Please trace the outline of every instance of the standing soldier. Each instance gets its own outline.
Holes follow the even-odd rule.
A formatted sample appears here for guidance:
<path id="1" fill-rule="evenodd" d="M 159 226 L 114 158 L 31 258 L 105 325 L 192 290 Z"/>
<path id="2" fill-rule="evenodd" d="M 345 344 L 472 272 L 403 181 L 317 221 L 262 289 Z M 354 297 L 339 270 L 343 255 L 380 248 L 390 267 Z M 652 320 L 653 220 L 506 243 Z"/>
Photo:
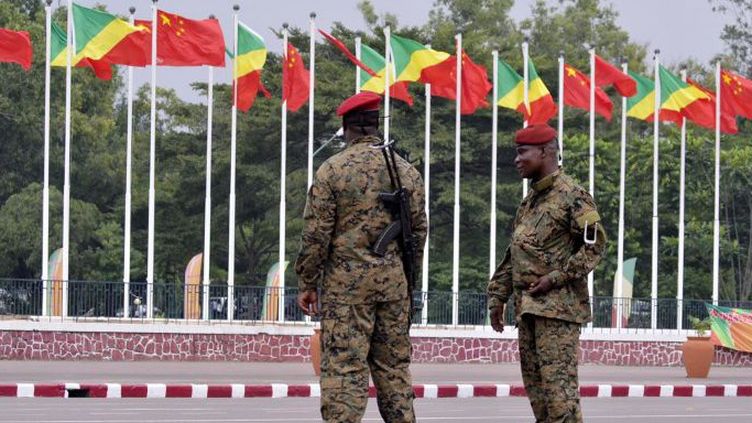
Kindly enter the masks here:
<path id="1" fill-rule="evenodd" d="M 504 330 L 504 306 L 513 293 L 519 337 L 519 348 L 522 377 L 537 423 L 558 423 L 583 422 L 579 400 L 577 363 L 581 324 L 592 320 L 586 275 L 597 266 L 604 251 L 606 238 L 594 201 L 588 193 L 558 167 L 558 148 L 555 130 L 547 125 L 534 125 L 515 133 L 516 151 L 515 165 L 520 175 L 531 180 L 532 190 L 519 207 L 514 222 L 510 245 L 488 285 L 489 305 L 492 326 L 498 333 Z"/>
<path id="2" fill-rule="evenodd" d="M 321 414 L 325 422 L 360 422 L 368 401 L 369 370 L 377 390 L 377 400 L 381 417 L 387 422 L 414 422 L 412 381 L 409 369 L 412 348 L 409 335 L 410 303 L 407 280 L 398 243 L 390 242 L 383 256 L 373 253 L 371 248 L 381 233 L 394 219 L 389 209 L 379 197 L 380 193 L 393 191 L 384 155 L 375 145 L 383 143 L 378 136 L 380 97 L 374 93 L 364 92 L 347 99 L 337 108 L 337 115 L 342 116 L 347 148 L 324 162 L 318 170 L 309 192 L 305 210 L 301 249 L 295 265 L 299 280 L 298 304 L 307 315 L 319 314 L 317 289 L 321 290 L 322 361 L 321 366 Z M 405 160 L 397 156 L 396 162 L 401 183 L 409 193 L 411 224 L 418 252 L 417 263 L 426 237 L 423 184 L 419 172 Z"/>

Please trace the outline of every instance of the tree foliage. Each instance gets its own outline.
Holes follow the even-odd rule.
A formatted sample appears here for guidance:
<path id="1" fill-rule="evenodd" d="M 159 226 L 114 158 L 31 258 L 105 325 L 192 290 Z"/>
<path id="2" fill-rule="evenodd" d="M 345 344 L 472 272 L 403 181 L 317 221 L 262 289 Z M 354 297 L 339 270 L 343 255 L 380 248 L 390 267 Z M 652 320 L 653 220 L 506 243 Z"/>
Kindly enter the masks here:
<path id="1" fill-rule="evenodd" d="M 646 72 L 646 47 L 631 41 L 628 33 L 617 24 L 615 9 L 599 0 L 539 1 L 533 4 L 531 18 L 516 23 L 510 16 L 513 0 L 437 0 L 425 26 L 401 27 L 395 17 L 364 0 L 359 5 L 369 29 L 357 32 L 337 22 L 331 32 L 351 46 L 355 35 L 377 51 L 384 51 L 382 28 L 389 23 L 392 31 L 452 53 L 455 33 L 462 31 L 466 52 L 490 71 L 492 50 L 518 70 L 523 67 L 519 44 L 528 36 L 532 60 L 551 91 L 556 96 L 558 54 L 562 50 L 568 63 L 587 72 L 587 44 L 594 45 L 601 56 L 613 62 L 627 60 L 632 70 Z M 121 71 L 109 82 L 98 81 L 87 69 L 74 69 L 73 86 L 71 277 L 77 279 L 120 280 L 122 276 L 126 112 Z M 41 242 L 41 189 L 43 157 L 44 16 L 40 1 L 14 0 L 0 3 L 0 27 L 30 30 L 35 48 L 34 67 L 27 73 L 12 65 L 0 65 L 0 167 L 0 276 L 39 278 Z M 158 89 L 156 212 L 156 273 L 158 282 L 180 282 L 187 262 L 203 248 L 206 129 L 207 106 L 182 101 L 173 90 Z M 261 284 L 278 254 L 281 65 L 279 55 L 271 52 L 262 77 L 274 98 L 259 98 L 250 113 L 239 114 L 237 143 L 236 284 Z M 460 289 L 484 290 L 489 270 L 491 109 L 483 109 L 462 119 L 461 238 Z M 722 157 L 722 283 L 721 298 L 749 300 L 752 294 L 752 195 L 749 191 L 752 160 L 752 149 L 746 142 L 752 128 L 742 121 L 740 135 L 724 137 Z M 714 133 L 689 125 L 687 143 L 685 298 L 709 298 L 711 293 Z M 452 228 L 454 204 L 454 102 L 432 98 L 430 290 L 450 290 L 452 283 Z M 625 258 L 638 257 L 635 296 L 649 296 L 652 198 L 652 125 L 632 120 L 628 121 Z M 595 273 L 597 295 L 611 295 L 616 262 L 619 180 L 620 98 L 610 91 L 616 105 L 612 122 L 597 118 L 595 195 L 610 238 L 608 254 Z M 218 83 L 215 87 L 213 142 L 211 278 L 219 283 L 226 279 L 230 158 L 230 86 Z M 676 296 L 679 150 L 679 128 L 661 124 L 659 296 Z M 132 280 L 145 280 L 149 159 L 149 86 L 139 88 L 134 105 L 132 245 Z M 332 112 L 342 99 L 354 92 L 355 70 L 337 49 L 322 43 L 317 45 L 314 125 L 317 148 L 341 126 Z M 307 117 L 306 109 L 288 114 L 286 258 L 293 261 L 298 248 L 306 190 Z M 521 196 L 521 184 L 513 166 L 512 134 L 523 124 L 517 112 L 499 109 L 499 156 L 497 196 L 498 257 L 509 240 L 512 219 Z M 51 251 L 60 246 L 63 141 L 64 71 L 53 68 L 51 173 L 52 177 Z M 414 107 L 395 102 L 392 112 L 393 134 L 421 172 L 424 166 L 424 87 L 413 83 Z M 565 110 L 565 169 L 579 181 L 588 181 L 588 119 L 585 111 Z M 688 63 L 692 77 L 712 84 L 707 64 Z M 315 157 L 315 167 L 342 146 L 334 142 Z M 298 46 L 308 43 L 308 34 L 293 28 L 289 39 Z M 729 44 L 737 69 L 744 70 L 746 55 Z M 194 88 L 202 96 L 208 90 L 199 68 Z M 722 36 L 740 46 L 745 37 L 726 30 Z M 747 3 L 742 0 L 717 1 L 728 6 Z M 287 283 L 296 283 L 290 270 Z"/>

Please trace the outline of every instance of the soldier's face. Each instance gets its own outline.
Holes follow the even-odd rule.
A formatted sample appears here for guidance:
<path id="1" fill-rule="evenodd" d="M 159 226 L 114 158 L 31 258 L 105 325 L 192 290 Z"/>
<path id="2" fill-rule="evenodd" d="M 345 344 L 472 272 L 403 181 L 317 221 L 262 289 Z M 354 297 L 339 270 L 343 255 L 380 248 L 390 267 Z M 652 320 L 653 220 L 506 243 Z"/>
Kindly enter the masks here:
<path id="1" fill-rule="evenodd" d="M 516 169 L 522 178 L 533 178 L 540 174 L 543 165 L 544 153 L 544 149 L 539 146 L 521 145 L 516 148 L 517 154 L 514 161 Z"/>

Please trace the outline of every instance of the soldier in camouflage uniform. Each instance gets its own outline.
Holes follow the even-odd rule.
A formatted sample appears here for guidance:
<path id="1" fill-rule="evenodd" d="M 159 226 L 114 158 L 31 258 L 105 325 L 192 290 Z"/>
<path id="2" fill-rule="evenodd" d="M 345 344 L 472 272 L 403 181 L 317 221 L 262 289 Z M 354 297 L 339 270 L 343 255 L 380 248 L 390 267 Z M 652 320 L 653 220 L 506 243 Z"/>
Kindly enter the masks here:
<path id="1" fill-rule="evenodd" d="M 558 167 L 558 149 L 555 130 L 546 125 L 534 125 L 517 132 L 515 140 L 518 145 L 515 165 L 523 178 L 530 178 L 532 190 L 519 206 L 514 222 L 511 243 L 488 285 L 489 304 L 492 328 L 501 333 L 504 328 L 504 306 L 513 294 L 518 329 L 520 360 L 523 380 L 537 423 L 583 422 L 579 399 L 577 366 L 580 326 L 592 318 L 586 277 L 597 265 L 604 251 L 606 238 L 594 201 L 588 193 Z"/>
<path id="2" fill-rule="evenodd" d="M 325 422 L 359 422 L 364 414 L 368 397 L 369 370 L 377 390 L 377 402 L 382 418 L 387 422 L 414 422 L 412 382 L 409 367 L 412 349 L 409 334 L 409 302 L 406 279 L 397 242 L 391 242 L 384 257 L 373 255 L 369 248 L 393 218 L 389 211 L 378 197 L 379 192 L 393 192 L 381 150 L 370 147 L 382 141 L 378 136 L 380 96 L 363 92 L 343 102 L 337 112 L 343 119 L 347 148 L 324 162 L 318 170 L 309 193 L 305 210 L 301 249 L 295 265 L 300 291 L 297 303 L 307 315 L 317 314 L 317 288 L 321 289 L 321 414 Z M 424 204 L 423 182 L 418 171 L 406 161 L 397 156 L 397 164 L 403 186 L 410 192 L 413 229 L 420 254 L 426 237 L 427 225 Z"/>

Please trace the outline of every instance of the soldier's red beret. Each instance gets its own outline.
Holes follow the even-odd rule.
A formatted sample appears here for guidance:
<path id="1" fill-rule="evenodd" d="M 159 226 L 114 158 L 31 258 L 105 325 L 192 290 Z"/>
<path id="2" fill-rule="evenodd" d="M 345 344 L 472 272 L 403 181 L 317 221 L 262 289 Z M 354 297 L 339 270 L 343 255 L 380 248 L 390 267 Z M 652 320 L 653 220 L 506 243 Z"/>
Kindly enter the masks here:
<path id="1" fill-rule="evenodd" d="M 372 92 L 363 91 L 348 98 L 340 104 L 336 112 L 338 116 L 343 116 L 349 113 L 357 111 L 375 111 L 379 110 L 381 102 L 381 98 L 379 95 Z"/>
<path id="2" fill-rule="evenodd" d="M 557 135 L 557 131 L 548 125 L 546 124 L 537 124 L 535 125 L 531 125 L 516 132 L 515 137 L 515 143 L 522 145 L 540 145 L 545 144 L 555 139 Z"/>

